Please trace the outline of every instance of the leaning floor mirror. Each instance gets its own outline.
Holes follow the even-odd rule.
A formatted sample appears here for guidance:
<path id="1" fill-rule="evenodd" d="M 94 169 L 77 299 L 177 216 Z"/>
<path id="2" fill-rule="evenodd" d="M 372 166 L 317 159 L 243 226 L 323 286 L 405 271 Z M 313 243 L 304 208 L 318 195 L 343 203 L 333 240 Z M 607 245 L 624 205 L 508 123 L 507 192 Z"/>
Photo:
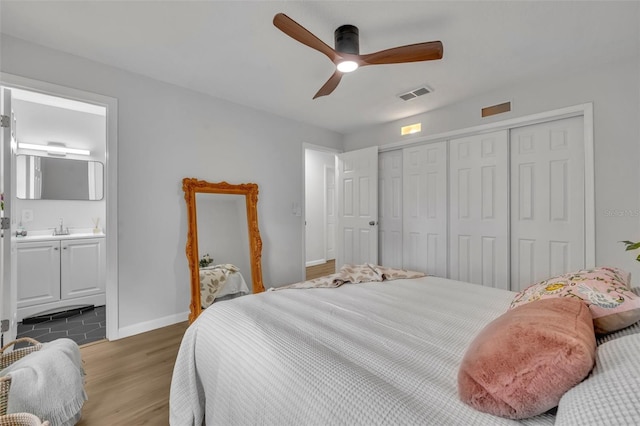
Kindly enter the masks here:
<path id="1" fill-rule="evenodd" d="M 258 186 L 254 183 L 248 183 L 235 185 L 224 182 L 213 183 L 193 178 L 183 178 L 183 190 L 187 206 L 188 226 L 186 253 L 190 269 L 191 300 L 189 322 L 193 322 L 203 310 L 216 301 L 264 291 L 261 266 L 262 243 L 258 226 L 257 210 Z"/>

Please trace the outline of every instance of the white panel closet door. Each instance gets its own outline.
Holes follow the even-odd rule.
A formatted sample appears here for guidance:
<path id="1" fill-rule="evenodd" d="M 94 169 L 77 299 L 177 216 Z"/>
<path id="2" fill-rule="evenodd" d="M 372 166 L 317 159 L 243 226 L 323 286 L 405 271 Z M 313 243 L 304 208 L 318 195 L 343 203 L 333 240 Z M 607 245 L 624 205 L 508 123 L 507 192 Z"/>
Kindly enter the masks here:
<path id="1" fill-rule="evenodd" d="M 378 156 L 379 176 L 379 257 L 381 265 L 397 268 L 403 268 L 402 243 L 402 177 L 403 173 L 402 160 L 402 150 L 383 152 Z"/>
<path id="2" fill-rule="evenodd" d="M 575 117 L 511 130 L 511 216 L 512 290 L 518 291 L 533 283 L 558 274 L 585 267 L 585 243 L 584 150 L 583 117 Z"/>
<path id="3" fill-rule="evenodd" d="M 403 149 L 403 264 L 405 269 L 415 270 L 442 277 L 447 277 L 447 142 L 441 142 Z"/>
<path id="4" fill-rule="evenodd" d="M 337 155 L 338 228 L 336 246 L 336 265 L 337 269 L 346 264 L 378 263 L 378 172 L 378 146 Z"/>
<path id="5" fill-rule="evenodd" d="M 508 188 L 508 131 L 504 130 L 488 134 L 475 135 L 450 141 L 450 164 L 449 168 L 450 198 L 449 270 L 450 278 L 497 288 L 509 289 Z"/>

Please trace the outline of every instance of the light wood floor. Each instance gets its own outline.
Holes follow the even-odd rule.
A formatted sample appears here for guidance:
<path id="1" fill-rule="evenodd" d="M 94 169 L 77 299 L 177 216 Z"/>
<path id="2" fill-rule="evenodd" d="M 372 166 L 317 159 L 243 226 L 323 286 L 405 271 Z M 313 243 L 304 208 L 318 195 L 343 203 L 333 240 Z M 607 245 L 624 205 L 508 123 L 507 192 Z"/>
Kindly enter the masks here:
<path id="1" fill-rule="evenodd" d="M 332 274 L 336 272 L 335 265 L 335 260 L 330 260 L 323 264 L 312 266 L 306 268 L 306 280 L 309 280 L 327 275 Z"/>
<path id="2" fill-rule="evenodd" d="M 103 341 L 85 345 L 80 348 L 86 374 L 86 389 L 89 399 L 85 404 L 82 411 L 82 419 L 77 426 L 146 425 L 168 425 L 169 407 L 169 392 L 172 373 L 180 342 L 188 324 L 184 322 L 160 329 L 116 341 Z"/>

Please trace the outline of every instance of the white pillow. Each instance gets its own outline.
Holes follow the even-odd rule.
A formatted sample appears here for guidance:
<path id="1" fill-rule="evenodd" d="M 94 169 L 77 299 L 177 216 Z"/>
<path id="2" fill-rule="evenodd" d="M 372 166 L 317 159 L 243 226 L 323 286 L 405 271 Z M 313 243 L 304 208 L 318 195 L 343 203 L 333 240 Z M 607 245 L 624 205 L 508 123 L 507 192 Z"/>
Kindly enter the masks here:
<path id="1" fill-rule="evenodd" d="M 621 337 L 598 346 L 596 353 L 596 364 L 590 376 L 582 382 L 564 394 L 559 403 L 555 425 L 559 426 L 570 425 L 580 426 L 629 425 L 640 425 L 640 363 L 637 358 L 640 353 L 640 333 Z"/>

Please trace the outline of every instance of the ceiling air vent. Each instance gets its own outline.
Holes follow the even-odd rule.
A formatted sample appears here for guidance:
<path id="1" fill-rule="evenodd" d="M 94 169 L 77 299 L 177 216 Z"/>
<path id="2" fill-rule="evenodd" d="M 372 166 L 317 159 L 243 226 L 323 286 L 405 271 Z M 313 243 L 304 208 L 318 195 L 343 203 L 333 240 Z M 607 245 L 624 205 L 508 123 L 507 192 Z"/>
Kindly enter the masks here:
<path id="1" fill-rule="evenodd" d="M 406 101 L 410 100 L 415 98 L 432 92 L 434 90 L 426 86 L 419 88 L 403 94 L 397 96 L 400 98 Z"/>

